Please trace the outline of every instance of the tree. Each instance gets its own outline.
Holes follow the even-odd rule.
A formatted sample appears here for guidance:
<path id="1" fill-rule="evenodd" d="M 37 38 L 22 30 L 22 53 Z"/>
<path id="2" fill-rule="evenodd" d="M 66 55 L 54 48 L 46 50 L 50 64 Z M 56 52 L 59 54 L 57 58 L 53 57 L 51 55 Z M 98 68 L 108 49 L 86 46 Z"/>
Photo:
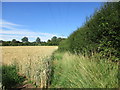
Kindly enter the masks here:
<path id="1" fill-rule="evenodd" d="M 47 43 L 51 42 L 52 41 L 48 39 Z"/>
<path id="2" fill-rule="evenodd" d="M 53 42 L 57 40 L 57 37 L 55 36 L 53 36 L 51 40 L 52 42 L 53 40 Z"/>
<path id="3" fill-rule="evenodd" d="M 52 45 L 57 45 L 57 37 L 55 36 L 53 36 L 51 40 Z"/>
<path id="4" fill-rule="evenodd" d="M 13 39 L 12 42 L 15 43 L 16 43 L 16 39 Z"/>
<path id="5" fill-rule="evenodd" d="M 41 41 L 39 37 L 38 38 L 37 36 L 36 43 L 40 43 Z"/>
<path id="6" fill-rule="evenodd" d="M 49 45 L 52 45 L 52 43 L 50 39 L 48 39 L 47 44 L 47 45 L 51 46 Z"/>
<path id="7" fill-rule="evenodd" d="M 28 42 L 28 38 L 26 37 L 24 37 L 21 39 L 23 43 L 24 43 Z"/>

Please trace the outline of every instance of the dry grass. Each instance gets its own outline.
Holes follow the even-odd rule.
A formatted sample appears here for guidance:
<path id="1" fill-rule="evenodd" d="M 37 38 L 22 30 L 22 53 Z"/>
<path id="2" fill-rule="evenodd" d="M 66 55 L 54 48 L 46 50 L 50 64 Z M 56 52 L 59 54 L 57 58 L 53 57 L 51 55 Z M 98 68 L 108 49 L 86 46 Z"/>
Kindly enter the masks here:
<path id="1" fill-rule="evenodd" d="M 8 46 L 6 47 L 1 47 L 2 49 L 2 63 L 5 64 L 9 65 L 12 64 L 17 64 L 19 68 L 20 73 L 26 76 L 27 76 L 28 79 L 34 82 L 35 82 L 35 84 L 41 87 L 45 87 L 47 86 L 46 83 L 48 82 L 46 82 L 48 78 L 49 66 L 50 57 L 53 52 L 59 47 L 55 46 L 15 46 L 17 47 L 13 46 Z"/>

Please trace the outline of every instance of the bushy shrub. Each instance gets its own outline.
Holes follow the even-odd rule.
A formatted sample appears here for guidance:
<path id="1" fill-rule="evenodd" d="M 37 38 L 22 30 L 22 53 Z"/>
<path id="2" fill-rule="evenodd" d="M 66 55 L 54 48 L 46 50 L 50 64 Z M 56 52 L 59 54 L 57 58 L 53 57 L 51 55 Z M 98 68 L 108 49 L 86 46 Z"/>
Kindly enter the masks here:
<path id="1" fill-rule="evenodd" d="M 101 56 L 107 57 L 111 57 L 111 59 L 118 60 L 120 60 L 117 58 L 120 58 L 119 53 L 120 55 L 120 47 L 119 49 L 120 43 L 120 12 L 119 14 L 120 6 L 120 2 L 108 2 L 110 3 L 105 3 L 101 8 L 100 10 L 96 10 L 92 16 L 88 18 L 88 19 L 85 23 L 81 28 L 79 28 L 68 37 L 67 41 L 63 41 L 68 43 L 64 43 L 60 44 L 60 46 L 61 50 L 65 48 L 71 52 L 78 53 L 86 53 L 90 54 L 92 52 L 97 52 L 101 54 Z M 70 45 L 67 45 L 68 44 Z"/>
<path id="2" fill-rule="evenodd" d="M 61 41 L 58 48 L 59 51 L 65 51 L 69 50 L 70 41 L 69 43 L 68 39 Z"/>
<path id="3" fill-rule="evenodd" d="M 3 87 L 7 88 L 6 89 L 14 87 L 17 85 L 22 83 L 25 79 L 24 77 L 23 77 L 18 74 L 18 70 L 15 65 L 9 65 L 11 66 L 2 65 L 4 66 L 0 67 L 1 70 L 2 68 L 2 83 Z"/>

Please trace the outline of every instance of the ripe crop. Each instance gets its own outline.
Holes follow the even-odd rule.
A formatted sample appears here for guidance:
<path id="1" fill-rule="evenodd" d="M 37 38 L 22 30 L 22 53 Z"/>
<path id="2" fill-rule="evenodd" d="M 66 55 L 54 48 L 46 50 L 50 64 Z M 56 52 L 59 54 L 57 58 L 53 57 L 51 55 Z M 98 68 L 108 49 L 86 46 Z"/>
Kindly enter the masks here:
<path id="1" fill-rule="evenodd" d="M 15 47 L 9 46 L 7 47 L 2 47 L 2 64 L 9 65 L 14 64 L 18 66 L 19 71 L 21 75 L 25 75 L 28 79 L 29 80 L 34 82 L 37 86 L 42 87 L 46 87 L 47 82 L 50 70 L 49 65 L 50 67 L 49 63 L 51 59 L 50 58 L 52 54 L 58 47 L 56 46 L 17 46 Z"/>

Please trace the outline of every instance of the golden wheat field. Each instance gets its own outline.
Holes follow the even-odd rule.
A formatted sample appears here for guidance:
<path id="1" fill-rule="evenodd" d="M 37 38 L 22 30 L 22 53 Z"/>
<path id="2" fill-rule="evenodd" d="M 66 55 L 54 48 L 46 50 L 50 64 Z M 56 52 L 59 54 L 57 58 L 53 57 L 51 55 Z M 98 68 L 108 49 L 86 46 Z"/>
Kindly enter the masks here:
<path id="1" fill-rule="evenodd" d="M 35 82 L 36 84 L 37 85 L 41 87 L 46 86 L 46 82 L 48 78 L 46 74 L 50 74 L 48 73 L 49 71 L 49 65 L 50 57 L 55 50 L 57 50 L 58 47 L 56 46 L 3 46 L 5 47 L 1 47 L 2 51 L 2 64 L 8 65 L 13 64 L 17 65 L 19 68 L 19 72 L 24 75 L 27 76 L 28 80 L 29 78 L 30 80 Z"/>

